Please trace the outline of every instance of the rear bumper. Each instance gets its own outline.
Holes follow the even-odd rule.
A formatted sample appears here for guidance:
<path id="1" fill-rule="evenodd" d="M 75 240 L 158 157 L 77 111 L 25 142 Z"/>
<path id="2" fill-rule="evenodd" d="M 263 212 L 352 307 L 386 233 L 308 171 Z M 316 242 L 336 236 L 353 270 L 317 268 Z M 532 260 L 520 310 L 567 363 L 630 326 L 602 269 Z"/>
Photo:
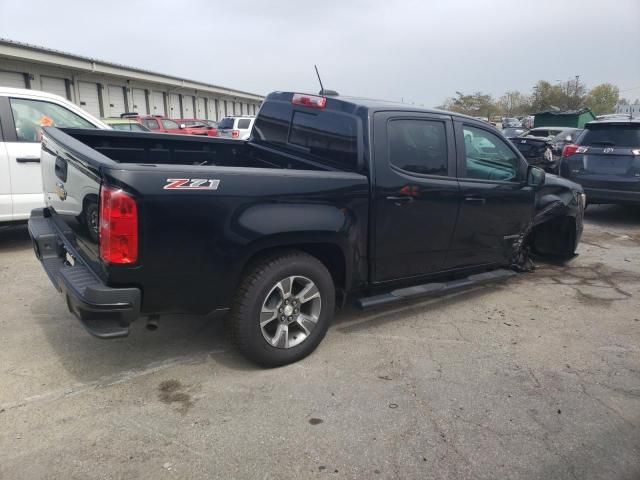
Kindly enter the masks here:
<path id="1" fill-rule="evenodd" d="M 587 201 L 588 203 L 621 204 L 640 204 L 640 192 L 592 188 L 582 186 L 586 195 Z"/>
<path id="2" fill-rule="evenodd" d="M 129 335 L 129 324 L 140 315 L 141 291 L 137 288 L 112 288 L 107 286 L 82 262 L 72 246 L 62 238 L 49 215 L 48 209 L 40 209 L 32 210 L 28 225 L 29 233 L 32 239 L 35 253 L 53 284 L 65 297 L 69 310 L 75 315 L 90 334 L 100 338 L 115 338 Z M 75 259 L 75 265 L 68 264 L 67 253 Z"/>

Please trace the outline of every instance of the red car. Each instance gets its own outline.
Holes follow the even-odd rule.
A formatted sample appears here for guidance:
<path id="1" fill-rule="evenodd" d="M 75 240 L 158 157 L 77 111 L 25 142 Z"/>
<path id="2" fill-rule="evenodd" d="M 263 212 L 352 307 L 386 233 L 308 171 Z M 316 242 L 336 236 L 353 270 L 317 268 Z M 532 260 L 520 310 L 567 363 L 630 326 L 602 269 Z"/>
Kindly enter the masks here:
<path id="1" fill-rule="evenodd" d="M 206 135 L 214 137 L 218 136 L 217 122 L 212 120 L 200 119 L 193 119 L 177 119 L 176 121 L 181 124 L 183 124 L 188 128 L 198 128 L 199 125 L 206 129 Z"/>
<path id="2" fill-rule="evenodd" d="M 121 115 L 121 118 L 132 119 L 145 126 L 153 132 L 158 133 L 184 134 L 191 135 L 207 135 L 207 128 L 203 126 L 190 127 L 182 123 L 178 120 L 170 119 L 160 115 L 141 115 L 132 113 L 128 114 L 126 113 Z"/>

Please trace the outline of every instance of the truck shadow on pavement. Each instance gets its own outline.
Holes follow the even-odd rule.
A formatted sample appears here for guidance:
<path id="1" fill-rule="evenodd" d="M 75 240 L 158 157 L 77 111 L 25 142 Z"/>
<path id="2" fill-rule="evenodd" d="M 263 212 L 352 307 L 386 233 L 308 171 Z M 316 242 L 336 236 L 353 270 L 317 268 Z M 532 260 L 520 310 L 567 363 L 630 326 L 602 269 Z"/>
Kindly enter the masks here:
<path id="1" fill-rule="evenodd" d="M 102 385 L 117 383 L 123 379 L 152 373 L 178 365 L 195 365 L 209 363 L 214 370 L 217 365 L 231 369 L 250 372 L 262 369 L 245 359 L 233 348 L 225 332 L 223 318 L 216 318 L 176 315 L 161 317 L 158 330 L 150 332 L 145 329 L 145 319 L 140 319 L 132 324 L 130 337 L 120 339 L 104 340 L 91 337 L 68 311 L 62 299 L 56 291 L 51 288 L 51 295 L 34 299 L 30 307 L 38 324 L 61 366 L 78 381 L 84 384 L 96 383 Z M 371 312 L 364 312 L 350 306 L 339 312 L 330 330 L 335 328 L 341 333 L 352 333 L 399 320 L 411 312 L 420 313 L 446 308 L 458 302 L 465 302 L 482 295 L 500 286 L 494 285 L 475 289 L 447 297 L 417 300 L 393 306 L 379 308 Z"/>
<path id="2" fill-rule="evenodd" d="M 18 250 L 25 248 L 31 248 L 31 242 L 26 223 L 21 223 L 19 224 L 15 224 L 3 226 L 0 226 L 0 253 L 8 252 Z"/>

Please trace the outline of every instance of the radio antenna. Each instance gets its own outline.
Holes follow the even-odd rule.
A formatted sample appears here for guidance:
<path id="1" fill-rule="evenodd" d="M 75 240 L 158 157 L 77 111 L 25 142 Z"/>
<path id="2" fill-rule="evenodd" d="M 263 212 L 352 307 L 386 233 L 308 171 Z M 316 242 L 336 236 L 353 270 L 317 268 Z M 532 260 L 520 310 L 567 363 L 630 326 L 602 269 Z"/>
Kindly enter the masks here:
<path id="1" fill-rule="evenodd" d="M 318 70 L 317 65 L 314 65 L 315 70 L 320 84 L 321 89 L 319 93 L 321 95 L 325 94 L 324 93 L 324 89 L 320 75 Z"/>

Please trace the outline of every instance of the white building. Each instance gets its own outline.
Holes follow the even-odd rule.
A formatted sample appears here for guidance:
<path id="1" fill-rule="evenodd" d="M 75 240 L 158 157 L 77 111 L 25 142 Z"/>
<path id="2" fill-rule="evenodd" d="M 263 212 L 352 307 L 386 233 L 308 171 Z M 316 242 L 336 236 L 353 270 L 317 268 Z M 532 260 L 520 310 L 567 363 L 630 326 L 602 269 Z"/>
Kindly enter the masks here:
<path id="1" fill-rule="evenodd" d="M 629 115 L 633 118 L 640 118 L 640 103 L 636 103 L 632 104 L 617 104 L 615 113 L 620 114 L 624 114 Z"/>
<path id="2" fill-rule="evenodd" d="M 264 96 L 229 88 L 147 71 L 4 39 L 0 39 L 0 86 L 35 89 L 50 92 L 64 97 L 98 117 L 114 117 L 126 112 L 163 115 L 173 118 L 197 118 L 217 120 L 229 115 L 255 115 Z"/>

